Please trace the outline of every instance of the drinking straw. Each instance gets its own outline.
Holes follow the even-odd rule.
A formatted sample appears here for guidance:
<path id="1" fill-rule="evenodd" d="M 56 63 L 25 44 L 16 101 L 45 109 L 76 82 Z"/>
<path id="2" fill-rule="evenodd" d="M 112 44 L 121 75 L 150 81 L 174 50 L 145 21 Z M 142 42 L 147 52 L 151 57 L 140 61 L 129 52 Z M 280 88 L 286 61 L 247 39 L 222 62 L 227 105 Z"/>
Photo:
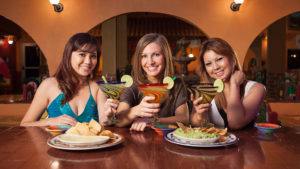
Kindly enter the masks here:
<path id="1" fill-rule="evenodd" d="M 108 83 L 105 77 L 105 76 L 102 75 L 102 80 L 105 82 L 103 83 Z"/>

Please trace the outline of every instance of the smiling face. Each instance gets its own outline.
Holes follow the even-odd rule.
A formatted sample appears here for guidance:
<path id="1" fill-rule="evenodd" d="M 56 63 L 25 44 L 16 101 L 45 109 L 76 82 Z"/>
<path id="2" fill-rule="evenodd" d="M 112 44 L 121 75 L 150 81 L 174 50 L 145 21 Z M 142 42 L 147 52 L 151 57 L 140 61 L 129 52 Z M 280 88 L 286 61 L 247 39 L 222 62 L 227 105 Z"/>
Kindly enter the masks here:
<path id="1" fill-rule="evenodd" d="M 141 56 L 141 65 L 143 69 L 146 74 L 147 78 L 150 82 L 155 83 L 159 82 L 160 76 L 162 76 L 163 73 L 165 68 L 165 59 L 163 54 L 162 53 L 161 48 L 157 43 L 153 42 L 152 42 L 143 49 Z"/>
<path id="2" fill-rule="evenodd" d="M 227 56 L 220 55 L 216 53 L 212 50 L 207 50 L 209 51 L 206 51 L 203 57 L 205 68 L 207 72 L 210 77 L 216 79 L 220 79 L 227 82 L 232 73 L 234 65 L 233 67 L 233 65 Z"/>
<path id="3" fill-rule="evenodd" d="M 73 51 L 71 55 L 71 65 L 75 72 L 79 75 L 85 77 L 89 76 L 93 71 L 96 66 L 97 62 L 97 53 L 96 49 L 94 52 L 88 52 L 83 49 L 85 48 L 74 51 Z"/>

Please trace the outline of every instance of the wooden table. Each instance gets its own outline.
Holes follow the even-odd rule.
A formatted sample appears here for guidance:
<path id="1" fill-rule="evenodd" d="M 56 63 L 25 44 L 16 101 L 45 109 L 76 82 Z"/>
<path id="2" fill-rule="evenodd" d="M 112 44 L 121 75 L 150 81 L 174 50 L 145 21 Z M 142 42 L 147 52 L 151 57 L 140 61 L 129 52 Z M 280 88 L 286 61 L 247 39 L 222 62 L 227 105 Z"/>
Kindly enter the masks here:
<path id="1" fill-rule="evenodd" d="M 52 136 L 43 129 L 36 127 L 30 127 L 26 128 L 18 127 L 4 129 L 0 133 L 0 168 L 3 169 L 51 169 L 91 169 L 96 168 L 107 169 L 134 169 L 138 168 L 145 169 L 191 169 L 195 168 L 216 169 L 238 169 L 242 168 L 247 169 L 262 169 L 266 168 L 271 169 L 293 169 L 300 168 L 300 140 L 299 133 L 290 128 L 281 128 L 273 137 L 262 137 L 256 132 L 256 128 L 237 132 L 233 132 L 240 138 L 239 144 L 233 146 L 218 148 L 191 148 L 172 144 L 168 142 L 151 130 L 141 133 L 130 133 L 127 128 L 110 128 L 125 137 L 125 142 L 120 145 L 111 148 L 88 151 L 63 151 L 49 147 L 45 141 Z"/>

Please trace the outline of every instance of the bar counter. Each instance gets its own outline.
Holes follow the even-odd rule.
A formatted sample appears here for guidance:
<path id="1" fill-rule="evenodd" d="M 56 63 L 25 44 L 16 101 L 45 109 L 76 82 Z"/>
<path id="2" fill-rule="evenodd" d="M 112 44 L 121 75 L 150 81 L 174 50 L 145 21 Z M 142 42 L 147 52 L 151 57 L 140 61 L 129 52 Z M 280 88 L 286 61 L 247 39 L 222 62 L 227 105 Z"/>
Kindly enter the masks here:
<path id="1" fill-rule="evenodd" d="M 118 145 L 109 148 L 85 151 L 69 151 L 56 149 L 48 146 L 47 141 L 52 136 L 42 128 L 36 127 L 12 127 L 10 128 L 1 128 L 0 133 L 0 168 L 3 169 L 66 169 L 91 169 L 95 168 L 108 169 L 134 169 L 138 168 L 145 169 L 191 169 L 195 168 L 204 169 L 217 169 L 221 168 L 226 169 L 255 169 L 291 169 L 300 168 L 300 142 L 299 131 L 292 128 L 287 128 L 283 127 L 271 136 L 259 135 L 255 128 L 233 132 L 239 139 L 238 143 L 230 146 L 215 148 L 198 148 L 186 147 L 170 143 L 150 129 L 144 132 L 131 132 L 126 128 L 108 128 L 111 130 L 123 136 L 125 141 Z"/>

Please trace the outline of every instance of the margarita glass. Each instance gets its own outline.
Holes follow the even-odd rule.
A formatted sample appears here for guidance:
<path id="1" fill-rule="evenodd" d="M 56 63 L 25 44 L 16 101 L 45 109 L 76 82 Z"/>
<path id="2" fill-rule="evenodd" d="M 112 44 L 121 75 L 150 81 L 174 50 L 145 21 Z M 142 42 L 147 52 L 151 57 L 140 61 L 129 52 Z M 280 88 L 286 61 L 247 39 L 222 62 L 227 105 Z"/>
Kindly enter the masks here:
<path id="1" fill-rule="evenodd" d="M 120 96 L 124 90 L 126 88 L 125 83 L 103 83 L 101 84 L 100 85 L 100 89 L 103 91 L 107 98 L 113 99 L 115 100 L 119 100 L 120 98 Z M 113 124 L 117 123 L 117 118 L 115 113 L 114 113 L 111 119 L 111 123 Z"/>
<path id="2" fill-rule="evenodd" d="M 155 83 L 153 84 L 143 84 L 138 87 L 140 91 L 141 93 L 142 91 L 143 96 L 154 96 L 154 100 L 147 101 L 150 103 L 157 103 L 161 104 L 165 101 L 168 96 L 168 84 L 166 83 Z M 156 113 L 152 118 L 149 118 L 150 125 L 153 126 L 157 122 L 158 116 Z"/>
<path id="3" fill-rule="evenodd" d="M 163 103 L 166 99 L 168 95 L 168 90 L 167 88 L 168 84 L 160 83 L 156 83 L 152 84 L 147 84 L 139 85 L 139 89 L 143 94 L 145 96 L 153 96 L 155 97 L 154 100 L 149 101 L 149 103 Z"/>
<path id="4" fill-rule="evenodd" d="M 188 88 L 188 92 L 189 90 L 190 94 L 193 94 L 194 98 L 197 98 L 202 97 L 202 101 L 201 102 L 202 104 L 206 103 L 210 103 L 218 93 L 222 92 L 224 88 L 224 84 L 221 80 L 217 79 L 214 83 L 201 83 L 197 85 L 193 85 Z"/>
<path id="5" fill-rule="evenodd" d="M 198 85 L 193 85 L 188 88 L 188 92 L 189 90 L 190 94 L 193 94 L 194 98 L 197 98 L 202 97 L 202 101 L 201 102 L 202 104 L 206 103 L 210 103 L 213 99 L 217 93 L 217 88 L 212 86 L 214 85 L 213 84 L 207 83 L 201 83 Z"/>
<path id="6" fill-rule="evenodd" d="M 103 91 L 107 98 L 113 99 L 115 100 L 119 100 L 120 98 L 120 96 L 126 87 L 130 87 L 133 83 L 133 80 L 131 76 L 127 75 L 123 75 L 121 78 L 121 82 L 119 83 L 108 83 L 105 77 L 103 75 L 102 78 L 105 83 L 103 83 L 99 84 L 101 90 Z M 112 118 L 111 120 L 113 124 L 117 122 L 116 114 L 114 113 Z"/>
<path id="7" fill-rule="evenodd" d="M 114 100 L 119 100 L 120 96 L 126 87 L 125 88 L 125 83 L 103 83 L 99 85 L 101 86 L 100 87 L 102 91 L 103 91 L 107 98 L 116 99 Z"/>
<path id="8" fill-rule="evenodd" d="M 119 100 L 120 96 L 125 88 L 128 87 L 129 87 L 133 84 L 133 80 L 131 76 L 129 75 L 123 75 L 121 78 L 121 82 L 119 83 L 108 83 L 108 82 L 104 76 L 102 76 L 104 83 L 100 83 L 100 87 L 103 92 L 104 92 L 107 97 L 112 99 Z"/>

